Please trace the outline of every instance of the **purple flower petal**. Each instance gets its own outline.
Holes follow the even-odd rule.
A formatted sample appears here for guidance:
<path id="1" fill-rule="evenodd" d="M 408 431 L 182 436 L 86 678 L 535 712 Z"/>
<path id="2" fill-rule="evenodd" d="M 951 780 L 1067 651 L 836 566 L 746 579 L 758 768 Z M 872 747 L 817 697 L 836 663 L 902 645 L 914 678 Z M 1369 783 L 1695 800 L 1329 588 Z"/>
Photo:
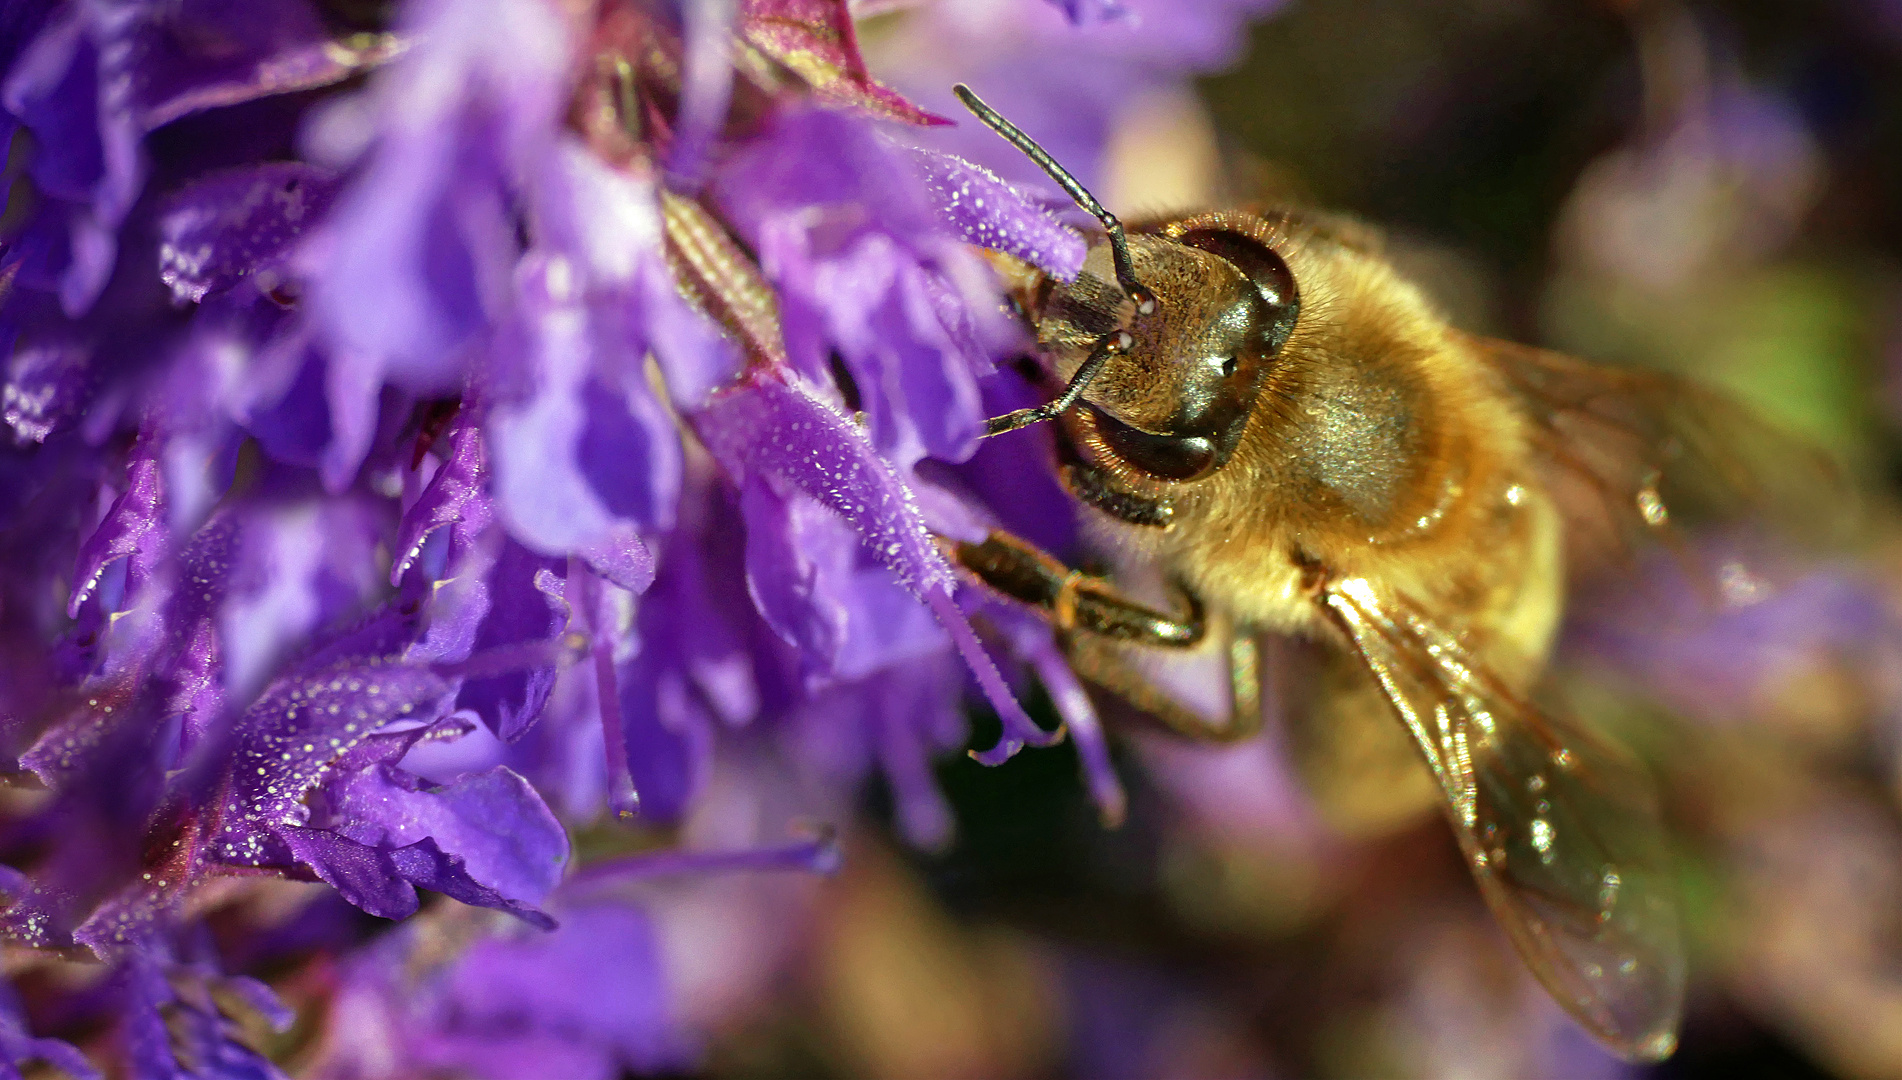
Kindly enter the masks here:
<path id="1" fill-rule="evenodd" d="M 185 544 L 178 561 L 178 579 L 163 617 L 167 638 L 165 649 L 172 684 L 168 712 L 185 715 L 182 747 L 189 750 L 223 710 L 223 652 L 218 632 L 218 616 L 229 592 L 231 569 L 243 552 L 241 525 L 237 513 L 226 511 L 215 514 Z"/>
<path id="2" fill-rule="evenodd" d="M 614 566 L 614 548 L 627 549 L 627 523 L 665 527 L 672 517 L 682 470 L 678 435 L 669 416 L 648 391 L 627 339 L 604 338 L 592 325 L 588 308 L 574 295 L 573 269 L 562 259 L 551 257 L 524 266 L 524 337 L 519 346 L 532 388 L 525 400 L 498 400 L 488 429 L 498 507 L 512 534 L 534 549 L 550 555 L 586 552 Z"/>
<path id="3" fill-rule="evenodd" d="M 928 454 L 951 462 L 970 456 L 982 431 L 981 395 L 976 382 L 977 367 L 956 335 L 939 319 L 929 275 L 882 235 L 869 234 L 849 250 L 817 264 L 805 264 L 806 252 L 795 252 L 778 242 L 776 230 L 765 243 L 767 256 L 787 281 L 810 281 L 810 291 L 790 286 L 783 298 L 789 351 L 815 356 L 836 348 L 865 398 L 869 435 L 889 461 L 909 467 Z"/>
<path id="4" fill-rule="evenodd" d="M 945 153 L 916 149 L 911 151 L 939 216 L 970 244 L 1013 255 L 1068 282 L 1076 277 L 1087 253 L 1087 244 L 1082 236 L 1062 223 L 1053 212 L 986 169 Z"/>
<path id="5" fill-rule="evenodd" d="M 444 852 L 433 838 L 428 837 L 390 852 L 397 871 L 407 880 L 420 887 L 441 893 L 465 904 L 507 911 L 543 931 L 556 929 L 555 920 L 533 906 L 507 897 L 472 877 L 458 854 Z"/>
<path id="6" fill-rule="evenodd" d="M 640 649 L 617 680 L 630 780 L 640 796 L 641 814 L 654 821 L 669 822 L 682 819 L 712 773 L 716 726 L 748 723 L 760 713 L 760 693 L 746 639 L 752 624 L 746 584 L 713 568 L 715 564 L 737 565 L 740 559 L 724 547 L 737 543 L 740 526 L 722 497 L 704 477 L 691 490 L 682 516 L 693 520 L 667 537 L 656 581 L 638 606 L 636 638 Z"/>
<path id="7" fill-rule="evenodd" d="M 619 588 L 634 593 L 644 592 L 654 580 L 656 569 L 652 553 L 630 525 L 623 524 L 614 528 L 603 540 L 585 547 L 578 553 L 594 573 Z"/>
<path id="8" fill-rule="evenodd" d="M 905 153 L 848 116 L 816 111 L 794 115 L 738 156 L 720 179 L 721 204 L 759 252 L 762 268 L 778 291 L 787 358 L 816 387 L 832 382 L 832 356 L 843 358 L 863 401 L 873 441 L 887 459 L 907 469 L 926 453 L 953 461 L 969 455 L 983 426 L 976 377 L 991 370 L 991 356 L 974 348 L 982 338 L 997 337 L 994 286 L 973 257 L 940 225 L 919 174 Z"/>
<path id="9" fill-rule="evenodd" d="M 955 580 L 930 535 L 908 488 L 855 425 L 804 387 L 776 373 L 755 373 L 745 384 L 717 393 L 693 419 L 696 432 L 734 477 L 757 477 L 804 493 L 849 521 L 867 550 L 915 594 L 955 587 Z"/>
<path id="10" fill-rule="evenodd" d="M 610 1078 L 621 1073 L 667 1072 L 691 1067 L 694 1059 L 674 1019 L 660 941 L 648 916 L 640 909 L 617 903 L 599 903 L 563 909 L 561 929 L 544 936 L 484 940 L 456 965 L 444 990 L 453 1027 L 431 1036 L 420 1050 L 436 1067 L 493 1078 L 534 1074 Z M 541 1056 L 547 1050 L 560 1050 L 553 1060 Z"/>
<path id="11" fill-rule="evenodd" d="M 714 390 L 732 381 L 740 370 L 740 351 L 718 333 L 710 321 L 681 300 L 672 275 L 663 262 L 655 261 L 643 267 L 635 286 L 645 321 L 644 330 L 655 359 L 665 378 L 669 399 L 680 409 L 699 408 Z"/>
<path id="12" fill-rule="evenodd" d="M 573 138 L 563 138 L 553 149 L 552 158 L 535 191 L 534 211 L 537 247 L 560 254 L 577 274 L 577 292 L 615 292 L 631 288 L 643 266 L 662 257 L 662 226 L 655 185 L 635 167 L 615 169 Z"/>
<path id="13" fill-rule="evenodd" d="M 487 582 L 488 610 L 478 627 L 473 645 L 474 650 L 502 649 L 520 644 L 552 640 L 563 631 L 568 619 L 567 606 L 559 595 L 551 595 L 537 584 L 538 575 L 563 570 L 563 561 L 539 556 L 504 538 Z M 498 737 L 509 743 L 519 739 L 540 714 L 554 683 L 554 666 L 537 666 L 505 674 L 465 680 L 456 700 L 456 707 L 473 710 Z"/>
<path id="14" fill-rule="evenodd" d="M 332 39 L 314 8 L 304 0 L 187 0 L 172 7 L 166 19 L 153 19 L 135 41 L 135 70 L 144 128 L 151 130 L 194 112 L 334 84 L 395 55 L 402 47 L 393 37 L 365 35 L 342 40 Z"/>
<path id="15" fill-rule="evenodd" d="M 637 358 L 645 342 L 651 349 L 665 377 L 669 396 L 684 407 L 696 407 L 713 388 L 730 380 L 738 372 L 738 354 L 709 321 L 682 301 L 663 253 L 661 215 L 654 183 L 631 167 L 616 169 L 570 138 L 559 143 L 550 168 L 539 179 L 534 206 L 537 248 L 560 256 L 573 275 L 572 291 L 588 303 L 591 317 L 603 324 L 605 334 L 623 336 L 628 356 Z"/>
<path id="16" fill-rule="evenodd" d="M 93 379 L 87 351 L 70 342 L 44 341 L 25 345 L 13 351 L 7 363 L 4 386 L 0 386 L 0 416 L 18 442 L 39 442 L 79 421 Z"/>
<path id="17" fill-rule="evenodd" d="M 684 54 L 682 87 L 667 164 L 669 186 L 679 191 L 695 191 L 704 182 L 709 153 L 717 141 L 730 107 L 735 73 L 729 52 L 738 12 L 734 3 L 691 5 L 683 11 Z"/>
<path id="18" fill-rule="evenodd" d="M 369 913 L 397 921 L 413 915 L 420 906 L 413 887 L 424 887 L 471 905 L 507 910 L 542 930 L 554 929 L 554 921 L 532 906 L 515 901 L 472 879 L 457 856 L 445 852 L 428 837 L 399 848 L 372 847 L 324 830 L 287 826 L 279 830 L 293 857 L 334 888 L 345 900 Z"/>
<path id="19" fill-rule="evenodd" d="M 443 613 L 440 597 L 450 589 L 434 590 L 429 584 L 409 578 L 393 597 L 363 617 L 325 636 L 323 642 L 288 666 L 277 680 L 281 685 L 300 678 L 323 678 L 330 670 L 359 665 L 375 668 L 391 657 L 401 657 L 417 665 L 445 659 L 452 661 L 467 658 L 467 649 L 453 654 L 428 650 L 440 622 L 455 621 L 466 614 L 458 609 Z M 458 641 L 467 640 L 470 634 L 454 635 Z M 268 688 L 263 698 L 269 698 L 273 691 Z"/>
<path id="20" fill-rule="evenodd" d="M 74 1046 L 61 1040 L 32 1037 L 28 1031 L 18 996 L 10 985 L 0 983 L 0 1072 L 10 1066 L 15 1070 L 35 1062 L 57 1069 L 76 1080 L 100 1080 L 100 1074 Z"/>
<path id="21" fill-rule="evenodd" d="M 141 143 L 147 132 L 191 112 L 336 81 L 389 53 L 388 42 L 363 50 L 331 41 L 304 0 L 188 0 L 171 5 L 69 4 L 53 14 L 8 73 L 0 94 L 0 104 L 35 133 L 38 149 L 31 169 L 36 182 L 50 198 L 39 214 L 47 228 L 66 233 L 66 255 L 56 272 L 61 305 L 70 317 L 87 312 L 105 286 L 117 253 L 116 232 L 144 188 L 147 166 Z"/>
<path id="22" fill-rule="evenodd" d="M 326 391 L 327 375 L 325 359 L 304 326 L 288 328 L 257 349 L 249 367 L 240 381 L 234 416 L 274 460 L 304 468 L 319 466 L 336 438 Z"/>
<path id="23" fill-rule="evenodd" d="M 127 486 L 107 511 L 105 517 L 81 547 L 73 577 L 74 587 L 66 609 L 69 617 L 75 617 L 100 584 L 107 567 L 121 559 L 129 560 L 123 593 L 129 599 L 149 577 L 162 554 L 167 536 L 158 453 L 159 439 L 151 432 L 141 434 L 127 460 Z"/>
<path id="24" fill-rule="evenodd" d="M 360 613 L 378 598 L 379 583 L 375 563 L 388 526 L 382 507 L 368 499 L 351 497 L 336 499 L 306 499 L 247 508 L 242 513 L 242 543 L 227 568 L 228 595 L 219 610 L 217 624 L 226 693 L 234 701 L 251 701 L 284 660 L 295 653 L 320 629 Z"/>
<path id="25" fill-rule="evenodd" d="M 829 669 L 845 633 L 846 610 L 838 597 L 821 586 L 813 554 L 843 556 L 849 565 L 854 545 L 850 526 L 809 496 L 780 497 L 764 480 L 747 483 L 742 506 L 746 521 L 748 584 L 757 611 L 782 639 L 799 649 L 802 657 L 820 661 Z M 842 532 L 847 547 L 831 544 Z"/>
<path id="26" fill-rule="evenodd" d="M 907 588 L 926 602 L 946 629 L 1004 723 L 1004 735 L 997 747 L 978 758 L 989 765 L 1004 761 L 1024 745 L 1047 745 L 1057 737 L 1036 727 L 1012 695 L 951 597 L 955 583 L 907 488 L 856 427 L 823 402 L 777 372 L 757 372 L 744 384 L 718 393 L 693 421 L 708 449 L 737 477 L 761 479 L 800 491 L 846 518 L 865 548 Z"/>
<path id="27" fill-rule="evenodd" d="M 508 305 L 509 280 L 518 249 L 511 209 L 513 194 L 555 154 L 554 132 L 568 73 L 567 26 L 555 8 L 496 0 L 436 0 L 410 6 L 406 28 L 419 44 L 373 79 L 368 101 L 332 111 L 311 133 L 313 156 L 334 167 L 350 166 L 366 144 L 375 146 L 325 223 L 295 260 L 308 284 L 305 308 L 332 360 L 327 385 L 335 439 L 325 460 L 325 480 L 335 490 L 348 484 L 369 445 L 380 390 L 386 381 L 423 396 L 459 390 L 475 347 Z M 341 134 L 368 107 L 377 120 L 373 133 Z"/>
<path id="28" fill-rule="evenodd" d="M 0 86 L 0 103 L 36 135 L 39 146 L 29 173 L 49 201 L 41 213 L 49 228 L 64 232 L 69 254 L 63 266 L 49 267 L 55 274 L 62 308 L 69 317 L 83 314 L 100 294 L 111 271 L 117 247 L 115 233 L 143 184 L 146 166 L 138 144 L 143 134 L 132 105 L 124 64 L 128 57 L 127 38 L 138 22 L 136 15 L 113 17 L 106 9 L 70 4 L 53 14 Z"/>
<path id="29" fill-rule="evenodd" d="M 926 653 L 942 652 L 945 639 L 932 616 L 856 543 L 851 525 L 801 491 L 782 497 L 761 480 L 747 483 L 741 504 L 746 523 L 747 581 L 758 611 L 779 636 L 797 648 L 812 673 L 854 679 Z"/>
<path id="30" fill-rule="evenodd" d="M 437 789 L 425 788 L 417 779 L 383 764 L 363 771 L 327 788 L 328 812 L 333 830 L 360 843 L 383 848 L 401 847 L 427 837 L 459 856 L 470 878 L 513 900 L 540 902 L 557 885 L 569 851 L 566 833 L 526 780 L 501 766 Z"/>
<path id="31" fill-rule="evenodd" d="M 351 904 L 371 914 L 394 920 L 404 919 L 415 913 L 419 905 L 415 891 L 397 867 L 391 851 L 362 844 L 334 832 L 283 825 L 278 831 L 296 862 L 307 867 Z"/>
<path id="32" fill-rule="evenodd" d="M 228 287 L 279 263 L 310 226 L 324 215 L 334 198 L 340 181 L 331 171 L 296 162 L 278 162 L 233 170 L 198 181 L 171 198 L 159 221 L 160 276 L 179 301 L 201 302 L 208 293 Z"/>
<path id="33" fill-rule="evenodd" d="M 125 889 L 126 881 L 145 861 L 145 833 L 152 825 L 173 758 L 160 707 L 163 689 L 140 687 L 140 671 L 93 682 L 68 715 L 46 732 L 20 764 L 39 775 L 54 794 L 47 804 L 12 830 L 13 856 L 31 858 L 30 876 L 4 883 L 12 903 L 4 918 L 8 932 L 38 947 L 71 947 L 92 942 L 78 940 L 74 930 L 89 920 L 88 911 Z"/>
<path id="34" fill-rule="evenodd" d="M 418 666 L 370 661 L 281 678 L 239 719 L 219 828 L 210 841 L 214 858 L 241 865 L 269 865 L 275 860 L 270 834 L 309 819 L 304 796 L 327 777 L 346 752 L 394 718 L 428 721 L 447 709 L 450 688 L 440 677 Z"/>
<path id="35" fill-rule="evenodd" d="M 480 429 L 472 423 L 455 428 L 443 441 L 447 456 L 421 495 L 405 513 L 400 525 L 390 579 L 392 585 L 397 585 L 419 556 L 425 540 L 439 529 L 453 525 L 459 526 L 467 536 L 481 535 L 493 518 L 493 508 L 485 490 L 487 472 Z"/>
<path id="36" fill-rule="evenodd" d="M 222 988 L 267 1022 L 275 1033 L 284 1034 L 293 1026 L 297 1017 L 296 1011 L 283 1002 L 268 985 L 256 979 L 242 976 L 227 976 L 221 980 Z"/>
<path id="37" fill-rule="evenodd" d="M 88 35 L 84 14 L 78 5 L 66 4 L 55 8 L 11 66 L 0 89 L 0 104 L 30 130 L 47 132 L 52 136 L 36 156 L 34 179 L 46 195 L 73 201 L 85 201 L 104 167 L 97 129 L 97 56 Z"/>
<path id="38" fill-rule="evenodd" d="M 236 1038 L 236 1025 L 227 1017 L 212 988 L 224 989 L 224 979 L 215 973 L 154 959 L 131 957 L 117 972 L 120 1036 L 132 1075 L 140 1080 L 283 1080 L 284 1075 L 267 1059 Z M 180 984 L 190 988 L 181 994 Z"/>
<path id="39" fill-rule="evenodd" d="M 638 812 L 647 820 L 668 825 L 680 821 L 689 813 L 711 770 L 715 730 L 704 710 L 691 697 L 691 689 L 675 673 L 636 668 L 633 677 L 617 679 L 625 756 L 629 783 L 638 796 Z"/>

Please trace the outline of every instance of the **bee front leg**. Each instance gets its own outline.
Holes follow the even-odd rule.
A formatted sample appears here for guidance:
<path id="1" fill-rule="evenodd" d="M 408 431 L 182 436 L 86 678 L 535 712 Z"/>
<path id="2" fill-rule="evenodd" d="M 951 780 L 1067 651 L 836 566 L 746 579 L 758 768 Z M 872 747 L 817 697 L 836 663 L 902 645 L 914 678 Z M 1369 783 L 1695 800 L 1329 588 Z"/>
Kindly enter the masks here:
<path id="1" fill-rule="evenodd" d="M 1215 629 L 1229 669 L 1229 715 L 1212 721 L 1185 705 L 1136 666 L 1126 654 L 1136 646 L 1181 651 L 1204 645 L 1212 630 L 1199 599 L 1184 591 L 1185 615 L 1165 614 L 1129 597 L 1103 578 L 1082 573 L 1016 536 L 994 530 L 984 542 L 946 544 L 955 560 L 990 588 L 1034 608 L 1053 624 L 1077 675 L 1115 695 L 1177 735 L 1200 741 L 1227 742 L 1248 738 L 1262 729 L 1259 650 L 1253 636 L 1233 633 L 1224 622 Z"/>
<path id="2" fill-rule="evenodd" d="M 1008 533 L 994 531 L 981 543 L 958 542 L 951 546 L 952 558 L 994 590 L 1040 610 L 1062 633 L 1081 632 L 1136 644 L 1173 648 L 1192 648 L 1202 641 L 1207 629 L 1200 601 L 1185 593 L 1187 612 L 1180 616 L 1163 613 L 1127 597 L 1103 578 L 1076 571 L 1054 557 Z"/>

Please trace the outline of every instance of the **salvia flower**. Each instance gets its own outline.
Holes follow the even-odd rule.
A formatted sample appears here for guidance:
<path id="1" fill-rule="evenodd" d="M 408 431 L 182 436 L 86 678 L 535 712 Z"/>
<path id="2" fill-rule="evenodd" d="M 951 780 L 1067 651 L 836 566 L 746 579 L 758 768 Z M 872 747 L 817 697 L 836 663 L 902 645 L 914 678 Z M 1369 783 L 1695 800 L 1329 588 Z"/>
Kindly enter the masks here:
<path id="1" fill-rule="evenodd" d="M 97 987 L 71 1008 L 110 1017 L 115 1058 L 137 1076 L 275 1076 L 256 1041 L 294 1019 L 272 992 L 223 966 L 232 952 L 291 948 L 283 934 L 242 945 L 207 928 L 288 878 L 319 939 L 340 942 L 334 899 L 388 920 L 418 913 L 419 889 L 458 900 L 353 955 L 329 1007 L 334 1020 L 384 1037 L 320 1055 L 335 1075 L 445 1068 L 505 1075 L 527 1060 L 601 1076 L 691 1065 L 650 902 L 622 894 L 653 873 L 829 869 L 832 847 L 787 836 L 850 812 L 849 793 L 875 772 L 890 782 L 902 831 L 922 845 L 945 844 L 952 826 L 931 762 L 966 743 L 965 693 L 986 697 L 1003 722 L 987 764 L 1071 736 L 1102 814 L 1120 818 L 1124 797 L 1090 703 L 1044 626 L 961 586 L 938 546 L 1000 525 L 1068 536 L 1060 499 L 1025 507 L 1023 468 L 976 452 L 985 417 L 1025 388 L 997 366 L 1023 348 L 977 246 L 1071 277 L 1086 250 L 1045 187 L 1021 187 L 921 139 L 948 122 L 879 77 L 843 1 L 411 0 L 370 28 L 306 0 L 44 0 L 0 13 L 0 135 L 19 131 L 31 190 L 0 250 L 0 340 L 4 340 L 0 711 L 11 755 L 45 793 L 0 830 L 5 928 L 17 942 L 97 962 Z M 1091 34 L 1124 33 L 1103 63 L 1153 81 L 1217 62 L 1253 5 L 1058 4 Z M 682 829 L 684 848 L 577 870 L 577 842 L 636 826 Z M 34 1037 L 7 1007 L 5 1055 L 90 1074 L 67 1044 Z M 1064 727 L 1040 728 L 1018 704 L 1033 677 L 1048 689 Z M 1085 171 L 1101 149 L 1102 118 L 1082 113 L 1054 138 L 1082 142 Z M 1133 46 L 1138 25 L 1169 38 Z M 534 1001 L 500 991 L 546 985 Z"/>

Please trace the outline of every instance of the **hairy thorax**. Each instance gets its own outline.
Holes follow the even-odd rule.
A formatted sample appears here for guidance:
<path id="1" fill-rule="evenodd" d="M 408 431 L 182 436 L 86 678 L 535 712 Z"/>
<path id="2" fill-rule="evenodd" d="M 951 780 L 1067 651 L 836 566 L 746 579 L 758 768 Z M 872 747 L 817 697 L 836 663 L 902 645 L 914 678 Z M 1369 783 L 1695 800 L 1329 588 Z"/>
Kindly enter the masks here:
<path id="1" fill-rule="evenodd" d="M 1280 630 L 1315 630 L 1309 593 L 1317 577 L 1361 577 L 1422 605 L 1458 629 L 1510 679 L 1530 678 L 1541 664 L 1558 619 L 1562 581 L 1556 512 L 1525 466 L 1522 425 L 1487 372 L 1411 287 L 1395 280 L 1383 261 L 1335 250 L 1321 258 L 1296 250 L 1290 258 L 1307 296 L 1301 320 L 1268 378 L 1230 467 L 1180 489 L 1172 501 L 1176 524 L 1143 540 L 1198 595 L 1245 623 Z"/>

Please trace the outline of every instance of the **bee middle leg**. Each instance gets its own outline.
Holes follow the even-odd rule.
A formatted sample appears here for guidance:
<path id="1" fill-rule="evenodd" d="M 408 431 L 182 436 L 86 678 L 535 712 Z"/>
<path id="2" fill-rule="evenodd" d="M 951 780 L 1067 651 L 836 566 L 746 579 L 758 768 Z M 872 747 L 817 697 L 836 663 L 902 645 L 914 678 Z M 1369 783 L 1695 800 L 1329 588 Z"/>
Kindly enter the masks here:
<path id="1" fill-rule="evenodd" d="M 1260 655 L 1254 636 L 1236 633 L 1224 623 L 1213 628 L 1198 598 L 1184 591 L 1186 614 L 1167 614 L 1129 597 L 1103 578 L 1082 573 L 1027 542 L 1003 532 L 992 532 L 984 542 L 949 544 L 956 561 L 991 588 L 1036 609 L 1055 626 L 1074 671 L 1085 680 L 1113 694 L 1174 733 L 1197 741 L 1228 742 L 1249 738 L 1262 728 Z M 1147 647 L 1180 652 L 1193 650 L 1207 643 L 1213 631 L 1228 667 L 1228 716 L 1216 719 L 1206 718 L 1159 684 L 1126 654 L 1134 647 Z"/>
<path id="2" fill-rule="evenodd" d="M 1229 633 L 1221 643 L 1228 674 L 1226 716 L 1211 718 L 1184 703 L 1178 695 L 1160 684 L 1129 654 L 1130 647 L 1085 634 L 1070 635 L 1064 643 L 1069 664 L 1080 678 L 1120 698 L 1144 718 L 1183 738 L 1210 743 L 1231 743 L 1248 739 L 1262 731 L 1264 720 L 1262 696 L 1262 653 L 1256 638 L 1246 633 Z"/>

